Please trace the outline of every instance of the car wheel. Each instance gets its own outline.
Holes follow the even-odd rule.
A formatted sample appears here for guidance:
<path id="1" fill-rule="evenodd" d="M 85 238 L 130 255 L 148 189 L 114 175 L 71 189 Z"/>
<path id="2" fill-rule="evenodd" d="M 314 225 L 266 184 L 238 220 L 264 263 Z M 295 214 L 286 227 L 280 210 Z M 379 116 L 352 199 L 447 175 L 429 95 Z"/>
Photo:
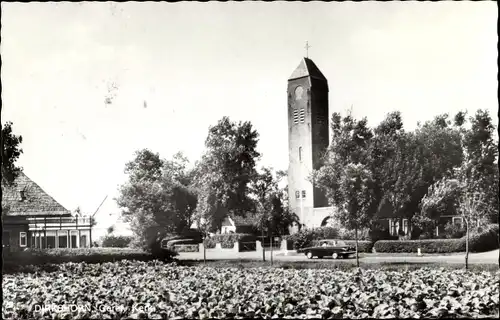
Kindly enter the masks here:
<path id="1" fill-rule="evenodd" d="M 308 251 L 306 254 L 306 255 L 308 259 L 312 259 L 313 257 L 312 252 Z"/>
<path id="2" fill-rule="evenodd" d="M 338 257 L 338 255 L 335 251 L 332 255 L 333 260 L 334 259 L 337 259 Z"/>

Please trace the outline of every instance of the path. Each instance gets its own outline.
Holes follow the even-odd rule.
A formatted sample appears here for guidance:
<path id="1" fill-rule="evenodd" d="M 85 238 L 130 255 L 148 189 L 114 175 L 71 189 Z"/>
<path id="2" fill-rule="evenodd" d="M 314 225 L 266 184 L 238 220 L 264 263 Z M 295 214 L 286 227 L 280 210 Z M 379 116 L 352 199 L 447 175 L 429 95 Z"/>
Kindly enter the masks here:
<path id="1" fill-rule="evenodd" d="M 408 264 L 419 263 L 464 263 L 465 253 L 460 253 L 447 255 L 431 254 L 424 255 L 420 257 L 416 255 L 404 254 L 395 254 L 391 255 L 385 254 L 366 254 L 360 254 L 361 261 L 364 263 L 380 263 L 384 262 Z M 206 260 L 262 260 L 262 253 L 252 252 L 241 252 L 237 253 L 225 252 L 207 252 Z M 499 249 L 493 251 L 481 253 L 469 253 L 469 263 L 474 264 L 498 264 Z M 278 251 L 273 254 L 274 261 L 305 261 L 309 259 L 301 254 L 294 254 L 286 255 Z M 196 252 L 194 253 L 180 253 L 178 257 L 181 260 L 203 260 L 203 253 Z M 339 261 L 355 263 L 355 259 L 341 260 L 336 260 L 326 258 L 322 259 L 315 259 L 312 261 Z M 266 261 L 270 261 L 270 252 L 266 250 Z"/>

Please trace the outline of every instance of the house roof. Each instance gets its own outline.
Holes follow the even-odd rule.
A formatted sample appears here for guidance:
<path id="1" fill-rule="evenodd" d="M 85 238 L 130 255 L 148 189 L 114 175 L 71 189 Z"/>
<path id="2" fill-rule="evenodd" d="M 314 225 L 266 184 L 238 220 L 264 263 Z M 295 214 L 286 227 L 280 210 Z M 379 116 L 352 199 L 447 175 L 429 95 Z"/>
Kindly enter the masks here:
<path id="1" fill-rule="evenodd" d="M 2 187 L 2 208 L 7 208 L 7 216 L 69 216 L 71 215 L 70 211 L 65 208 L 49 195 L 38 185 L 22 172 L 21 172 L 14 182 L 12 186 Z"/>
<path id="2" fill-rule="evenodd" d="M 327 81 L 326 77 L 325 77 L 319 69 L 312 60 L 307 58 L 303 58 L 300 63 L 299 65 L 294 71 L 290 77 L 289 80 L 291 80 L 304 77 L 308 77 L 315 78 L 320 80 Z"/>

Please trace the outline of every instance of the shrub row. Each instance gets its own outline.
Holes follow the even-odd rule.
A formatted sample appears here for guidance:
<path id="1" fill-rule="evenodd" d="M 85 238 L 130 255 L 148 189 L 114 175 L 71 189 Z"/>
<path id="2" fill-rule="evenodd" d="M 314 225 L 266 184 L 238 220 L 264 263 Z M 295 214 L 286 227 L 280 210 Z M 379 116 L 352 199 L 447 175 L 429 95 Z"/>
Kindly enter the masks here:
<path id="1" fill-rule="evenodd" d="M 321 239 L 337 239 L 339 236 L 339 229 L 332 227 L 321 227 L 314 229 L 303 229 L 296 233 L 292 235 L 285 236 L 286 240 L 291 242 L 293 247 L 295 250 L 307 247 L 313 245 L 314 240 Z"/>
<path id="2" fill-rule="evenodd" d="M 407 253 L 417 252 L 419 247 L 424 253 L 441 253 L 464 252 L 466 249 L 466 235 L 458 239 L 437 239 L 415 240 L 396 241 L 392 240 L 382 240 L 375 242 L 374 247 L 377 252 L 392 252 L 396 253 L 401 252 L 409 252 Z M 483 252 L 493 250 L 499 248 L 499 225 L 488 225 L 487 227 L 481 228 L 470 233 L 469 240 L 469 252 Z"/>
<path id="3" fill-rule="evenodd" d="M 374 243 L 374 247 L 377 252 L 404 253 L 403 252 L 408 253 L 417 252 L 419 247 L 424 253 L 448 253 L 465 251 L 465 243 L 462 243 L 461 239 L 428 239 L 424 240 L 380 240 Z"/>
<path id="4" fill-rule="evenodd" d="M 373 244 L 371 241 L 362 240 L 358 240 L 358 252 L 366 253 L 370 253 L 372 252 Z M 351 246 L 355 247 L 356 243 L 356 241 L 354 240 L 343 240 L 346 244 Z"/>
<path id="5" fill-rule="evenodd" d="M 161 256 L 140 250 L 115 248 L 74 248 L 72 249 L 30 249 L 25 251 L 6 253 L 2 254 L 3 260 L 3 270 L 6 271 L 17 269 L 31 265 L 58 264 L 71 262 L 76 263 L 84 262 L 89 264 L 111 262 L 123 260 L 131 260 L 148 261 L 157 259 L 170 260 L 178 254 L 175 251 L 163 250 Z"/>
<path id="6" fill-rule="evenodd" d="M 107 235 L 103 238 L 102 243 L 102 247 L 107 247 L 124 248 L 128 247 L 133 239 L 133 237 L 129 236 L 125 236 L 117 235 L 119 236 L 111 235 Z"/>
<path id="7" fill-rule="evenodd" d="M 174 245 L 174 251 L 179 252 L 199 252 L 199 245 L 197 244 L 181 244 L 179 245 Z"/>
<path id="8" fill-rule="evenodd" d="M 235 242 L 250 242 L 258 240 L 255 235 L 241 233 L 231 233 L 229 234 L 221 234 L 215 235 L 205 240 L 205 244 L 206 248 L 215 248 L 216 243 L 221 243 L 221 247 L 227 249 L 233 248 Z"/>

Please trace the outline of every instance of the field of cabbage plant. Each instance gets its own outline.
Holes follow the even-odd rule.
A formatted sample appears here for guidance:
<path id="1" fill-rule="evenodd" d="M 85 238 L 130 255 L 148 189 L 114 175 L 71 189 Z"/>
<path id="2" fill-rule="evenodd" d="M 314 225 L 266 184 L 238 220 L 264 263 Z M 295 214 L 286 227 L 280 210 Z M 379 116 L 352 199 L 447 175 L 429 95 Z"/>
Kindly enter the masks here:
<path id="1" fill-rule="evenodd" d="M 498 316 L 500 272 L 453 270 L 424 268 L 410 271 L 358 270 L 347 271 L 318 269 L 242 268 L 216 268 L 200 266 L 189 267 L 157 262 L 123 261 L 98 264 L 70 263 L 60 265 L 58 271 L 3 275 L 3 319 L 38 319 L 42 318 L 61 319 L 134 319 L 147 317 L 152 319 L 217 318 L 411 318 L 469 317 Z"/>

